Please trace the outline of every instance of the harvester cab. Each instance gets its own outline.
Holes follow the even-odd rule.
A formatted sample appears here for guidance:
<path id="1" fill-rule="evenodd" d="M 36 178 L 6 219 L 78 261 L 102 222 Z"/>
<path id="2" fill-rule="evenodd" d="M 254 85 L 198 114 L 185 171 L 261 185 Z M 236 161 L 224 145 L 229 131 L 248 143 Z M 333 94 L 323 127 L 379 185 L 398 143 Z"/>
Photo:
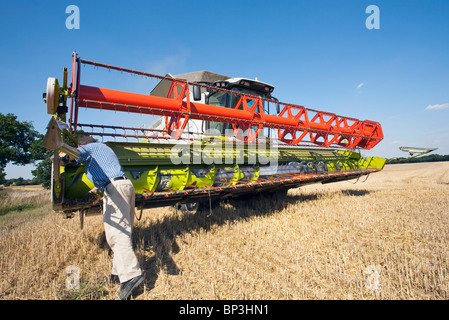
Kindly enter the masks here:
<path id="1" fill-rule="evenodd" d="M 212 105 L 233 109 L 235 109 L 240 99 L 240 94 L 244 94 L 249 96 L 253 96 L 270 99 L 273 91 L 274 87 L 256 80 L 241 78 L 231 78 L 231 79 L 214 82 L 213 86 L 235 92 L 236 93 L 230 93 L 223 91 L 215 91 L 211 90 L 206 96 L 206 103 Z M 206 130 L 215 130 L 225 135 L 227 130 L 232 130 L 232 124 L 230 123 L 208 121 L 206 126 Z M 264 113 L 269 113 L 267 100 L 262 100 L 262 105 L 255 105 L 255 101 L 253 100 L 247 102 L 248 108 L 252 109 L 254 104 L 254 112 L 260 113 L 262 108 Z M 239 105 L 240 111 L 244 106 Z M 254 133 L 254 129 L 252 127 L 252 133 Z"/>
<path id="2" fill-rule="evenodd" d="M 199 71 L 190 73 L 173 76 L 167 73 L 166 78 L 175 79 L 181 79 L 195 83 L 203 86 L 190 86 L 190 100 L 210 105 L 231 109 L 235 109 L 239 101 L 242 94 L 262 98 L 267 100 L 261 100 L 261 105 L 256 105 L 254 111 L 259 114 L 262 107 L 264 113 L 269 114 L 275 112 L 276 109 L 279 114 L 279 104 L 266 102 L 270 99 L 277 101 L 277 99 L 271 96 L 274 86 L 261 82 L 256 79 L 238 78 L 234 78 L 206 71 Z M 231 131 L 233 130 L 232 123 L 204 120 L 197 120 L 191 119 L 187 124 L 183 134 L 183 138 L 191 138 L 191 134 L 227 135 L 228 139 L 232 139 Z M 168 95 L 170 87 L 170 81 L 163 79 L 150 94 L 156 96 L 165 97 Z M 161 117 L 148 127 L 151 129 L 163 130 L 167 121 L 166 117 Z M 265 130 L 260 133 L 260 136 L 268 137 L 270 134 L 270 130 Z M 252 100 L 247 102 L 247 107 L 251 109 L 256 101 Z M 242 110 L 244 106 L 239 104 L 238 109 Z M 225 89 L 222 91 L 214 90 L 217 88 Z M 252 134 L 257 128 L 251 128 Z M 148 142 L 156 143 L 155 139 Z"/>
<path id="3" fill-rule="evenodd" d="M 201 203 L 211 204 L 226 199 L 257 194 L 271 194 L 313 183 L 327 183 L 357 178 L 383 169 L 385 159 L 377 157 L 363 158 L 359 150 L 374 148 L 383 138 L 382 127 L 377 122 L 338 115 L 280 101 L 272 97 L 273 86 L 257 80 L 230 77 L 205 71 L 174 76 L 168 75 L 163 76 L 82 59 L 75 52 L 72 57 L 71 83 L 68 85 L 68 69 L 64 67 L 64 77 L 61 87 L 56 78 L 49 78 L 44 99 L 51 118 L 44 141 L 47 148 L 54 151 L 52 174 L 52 201 L 54 210 L 70 216 L 79 211 L 80 217 L 92 213 L 101 213 L 102 198 L 92 198 L 88 192 L 94 185 L 86 177 L 83 165 L 61 164 L 59 160 L 60 151 L 77 157 L 77 134 L 87 134 L 99 139 L 113 149 L 136 192 L 136 207 L 140 209 L 173 205 L 186 209 L 197 210 Z M 84 85 L 81 79 L 81 65 L 109 69 L 158 80 L 151 93 L 141 94 Z M 137 114 L 143 119 L 150 114 L 161 117 L 148 127 L 135 127 L 125 124 L 83 123 L 81 112 L 86 109 Z"/>

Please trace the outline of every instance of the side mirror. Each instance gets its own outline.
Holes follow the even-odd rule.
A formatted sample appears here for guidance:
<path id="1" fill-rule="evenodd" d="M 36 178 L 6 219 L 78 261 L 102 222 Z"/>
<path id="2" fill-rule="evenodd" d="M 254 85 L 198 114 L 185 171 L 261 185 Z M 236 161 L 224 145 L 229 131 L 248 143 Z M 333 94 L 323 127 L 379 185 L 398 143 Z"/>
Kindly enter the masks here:
<path id="1" fill-rule="evenodd" d="M 193 88 L 193 97 L 194 101 L 200 101 L 201 99 L 201 87 L 194 85 Z"/>

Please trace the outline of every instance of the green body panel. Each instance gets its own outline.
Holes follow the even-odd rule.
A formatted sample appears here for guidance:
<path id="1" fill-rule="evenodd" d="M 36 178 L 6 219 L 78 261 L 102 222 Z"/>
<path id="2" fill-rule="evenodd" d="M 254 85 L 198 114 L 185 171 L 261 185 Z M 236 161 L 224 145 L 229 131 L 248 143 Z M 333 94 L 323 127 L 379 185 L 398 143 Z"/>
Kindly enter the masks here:
<path id="1" fill-rule="evenodd" d="M 385 158 L 377 157 L 370 157 L 368 158 L 361 158 L 358 163 L 359 168 L 364 169 L 383 169 L 384 166 L 386 162 L 386 160 Z"/>
<path id="2" fill-rule="evenodd" d="M 195 163 L 200 164 L 254 164 L 262 162 L 266 164 L 273 160 L 277 160 L 277 162 L 302 161 L 317 161 L 357 159 L 358 153 L 351 152 L 322 149 L 290 147 L 270 147 L 269 145 L 243 144 L 218 141 L 216 142 L 196 142 L 189 144 L 149 143 L 141 143 L 107 142 L 106 144 L 112 148 L 120 160 L 123 165 L 162 165 L 173 164 L 172 158 L 180 163 L 187 164 Z"/>
<path id="3" fill-rule="evenodd" d="M 76 166 L 72 165 L 69 165 L 65 167 L 61 167 L 61 171 L 64 175 L 64 198 L 68 198 L 70 199 L 77 198 L 81 198 L 87 194 L 93 187 L 94 189 L 94 185 L 91 181 L 90 182 L 85 174 L 83 165 Z"/>
<path id="4" fill-rule="evenodd" d="M 260 168 L 271 165 L 269 161 L 277 158 L 277 164 L 282 165 L 302 162 L 312 170 L 314 163 L 325 163 L 327 172 L 340 172 L 352 170 L 375 169 L 382 169 L 385 163 L 385 159 L 377 157 L 364 158 L 358 153 L 346 150 L 336 150 L 309 148 L 298 148 L 287 147 L 271 148 L 264 146 L 259 148 L 255 145 L 241 145 L 219 141 L 214 142 L 196 142 L 189 144 L 177 145 L 166 143 L 136 143 L 110 142 L 106 143 L 114 150 L 127 176 L 134 185 L 136 194 L 151 194 L 155 192 L 168 192 L 188 189 L 235 185 L 239 182 L 245 181 L 250 182 L 260 178 Z M 86 178 L 83 165 L 70 164 L 61 168 L 65 178 L 64 197 L 68 199 L 81 198 L 95 186 Z"/>
<path id="5" fill-rule="evenodd" d="M 130 167 L 124 167 L 125 175 L 131 179 L 132 179 L 136 194 L 137 193 L 143 193 L 154 192 L 159 182 L 158 166 L 151 166 L 147 167 L 141 166 L 132 166 L 134 167 L 128 166 Z"/>

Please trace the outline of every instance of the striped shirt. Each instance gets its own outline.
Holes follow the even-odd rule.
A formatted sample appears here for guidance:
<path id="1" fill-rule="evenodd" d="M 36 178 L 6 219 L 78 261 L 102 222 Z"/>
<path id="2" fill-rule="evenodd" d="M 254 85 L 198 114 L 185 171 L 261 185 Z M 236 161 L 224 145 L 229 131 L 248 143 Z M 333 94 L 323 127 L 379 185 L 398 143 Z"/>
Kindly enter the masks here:
<path id="1" fill-rule="evenodd" d="M 97 187 L 99 191 L 103 193 L 105 187 L 110 181 L 110 179 L 125 175 L 117 157 L 111 148 L 101 143 L 89 143 L 89 144 L 79 147 L 80 154 L 80 158 L 76 160 L 77 164 L 84 162 L 86 175 L 89 180 Z"/>

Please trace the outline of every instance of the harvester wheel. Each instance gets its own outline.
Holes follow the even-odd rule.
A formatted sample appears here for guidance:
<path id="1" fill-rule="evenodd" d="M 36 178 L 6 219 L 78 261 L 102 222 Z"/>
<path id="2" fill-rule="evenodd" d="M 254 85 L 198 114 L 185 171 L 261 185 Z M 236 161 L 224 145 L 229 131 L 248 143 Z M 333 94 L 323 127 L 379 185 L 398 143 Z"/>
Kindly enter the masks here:
<path id="1" fill-rule="evenodd" d="M 200 212 L 213 210 L 215 208 L 220 204 L 220 200 L 218 199 L 210 199 L 212 200 L 207 200 L 199 202 L 191 203 L 183 203 L 185 204 L 178 203 L 174 205 L 175 209 L 183 212 L 187 212 L 195 214 Z"/>
<path id="2" fill-rule="evenodd" d="M 183 212 L 188 212 L 195 213 L 198 211 L 199 203 L 197 202 L 195 203 L 189 203 L 181 204 L 179 203 L 175 204 L 175 209 L 179 210 Z"/>

